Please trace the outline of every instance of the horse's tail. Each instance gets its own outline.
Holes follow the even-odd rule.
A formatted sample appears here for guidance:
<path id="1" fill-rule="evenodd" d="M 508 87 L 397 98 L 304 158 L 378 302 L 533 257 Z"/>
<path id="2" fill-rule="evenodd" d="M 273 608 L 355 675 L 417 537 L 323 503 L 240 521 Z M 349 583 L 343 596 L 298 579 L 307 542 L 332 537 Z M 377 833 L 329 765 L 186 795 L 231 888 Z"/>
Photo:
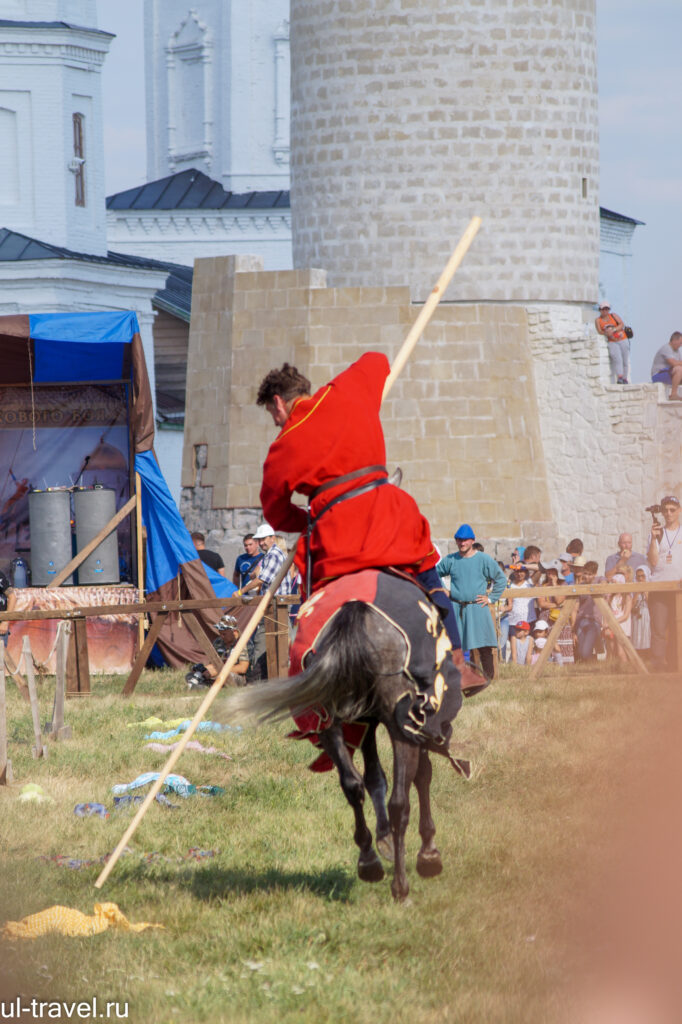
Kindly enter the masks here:
<path id="1" fill-rule="evenodd" d="M 371 683 L 380 670 L 379 655 L 368 634 L 367 621 L 371 613 L 367 605 L 356 600 L 343 605 L 325 628 L 312 665 L 297 675 L 240 688 L 222 702 L 216 717 L 225 722 L 280 720 L 319 703 L 334 717 L 349 721 L 371 712 L 373 695 Z"/>

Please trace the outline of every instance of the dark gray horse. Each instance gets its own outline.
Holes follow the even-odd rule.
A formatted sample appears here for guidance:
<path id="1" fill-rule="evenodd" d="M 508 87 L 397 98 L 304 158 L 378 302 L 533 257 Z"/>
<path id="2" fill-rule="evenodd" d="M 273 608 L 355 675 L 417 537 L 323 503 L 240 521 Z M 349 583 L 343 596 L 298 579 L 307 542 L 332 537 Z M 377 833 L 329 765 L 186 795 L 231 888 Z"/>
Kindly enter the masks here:
<path id="1" fill-rule="evenodd" d="M 359 848 L 358 875 L 365 881 L 380 881 L 385 873 L 362 809 L 366 790 L 375 807 L 377 847 L 382 854 L 394 859 L 393 896 L 404 900 L 409 890 L 405 864 L 405 836 L 410 814 L 409 789 L 414 782 L 419 801 L 419 828 L 422 844 L 417 857 L 417 872 L 427 878 L 442 872 L 441 856 L 434 842 L 435 828 L 430 808 L 431 751 L 447 756 L 458 772 L 468 776 L 468 762 L 456 761 L 449 754 L 450 721 L 461 707 L 459 680 L 439 618 L 416 585 L 395 580 L 402 601 L 414 602 L 416 628 L 409 633 L 371 603 L 355 600 L 343 604 L 315 638 L 315 648 L 305 660 L 305 668 L 299 674 L 242 689 L 227 698 L 219 717 L 231 721 L 254 717 L 260 721 L 281 719 L 319 704 L 331 715 L 331 725 L 319 732 L 319 743 L 338 769 L 341 786 L 355 814 L 355 842 Z M 355 767 L 343 737 L 342 724 L 359 720 L 369 722 L 361 747 L 365 767 L 364 778 Z M 386 811 L 387 782 L 378 756 L 375 734 L 379 722 L 387 728 L 393 746 L 393 788 Z M 432 665 L 430 697 L 426 698 L 411 671 L 410 653 L 426 642 L 432 645 L 421 665 Z M 441 715 L 436 729 L 432 721 Z"/>

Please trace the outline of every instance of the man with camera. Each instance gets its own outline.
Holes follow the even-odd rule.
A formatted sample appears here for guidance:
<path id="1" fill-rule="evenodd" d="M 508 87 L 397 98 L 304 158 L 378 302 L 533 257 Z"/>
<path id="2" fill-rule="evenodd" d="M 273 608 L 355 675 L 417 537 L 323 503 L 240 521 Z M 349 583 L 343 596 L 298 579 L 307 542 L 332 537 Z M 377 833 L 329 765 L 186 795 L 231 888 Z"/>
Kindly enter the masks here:
<path id="1" fill-rule="evenodd" d="M 649 540 L 647 556 L 651 571 L 651 582 L 676 581 L 682 580 L 682 530 L 680 526 L 680 501 L 675 495 L 669 495 L 661 498 L 660 507 L 654 506 L 650 507 L 654 520 Z M 675 623 L 675 593 L 651 591 L 649 597 L 649 606 L 651 622 L 651 645 L 652 669 L 660 671 L 675 669 Z M 662 513 L 664 520 L 663 525 L 656 517 L 657 512 Z"/>

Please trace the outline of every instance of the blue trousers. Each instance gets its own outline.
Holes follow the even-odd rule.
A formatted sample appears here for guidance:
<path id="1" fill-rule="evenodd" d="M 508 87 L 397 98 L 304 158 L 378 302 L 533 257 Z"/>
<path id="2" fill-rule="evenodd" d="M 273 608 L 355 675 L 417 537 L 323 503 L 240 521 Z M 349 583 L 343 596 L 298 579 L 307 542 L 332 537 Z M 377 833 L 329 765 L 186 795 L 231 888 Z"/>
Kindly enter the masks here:
<path id="1" fill-rule="evenodd" d="M 595 647 L 599 638 L 601 631 L 600 625 L 592 619 L 581 619 L 576 621 L 575 629 L 577 644 L 577 656 L 579 660 L 588 660 L 593 656 Z"/>

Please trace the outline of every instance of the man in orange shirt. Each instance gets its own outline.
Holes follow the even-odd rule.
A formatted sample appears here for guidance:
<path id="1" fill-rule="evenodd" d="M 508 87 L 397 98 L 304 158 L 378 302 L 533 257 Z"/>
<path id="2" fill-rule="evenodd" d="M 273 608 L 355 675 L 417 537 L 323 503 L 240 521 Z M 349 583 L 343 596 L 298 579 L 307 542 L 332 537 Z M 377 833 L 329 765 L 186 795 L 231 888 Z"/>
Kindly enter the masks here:
<path id="1" fill-rule="evenodd" d="M 616 314 L 611 312 L 609 302 L 605 299 L 599 306 L 599 315 L 595 321 L 595 326 L 598 333 L 607 338 L 610 364 L 612 372 L 616 375 L 618 384 L 627 384 L 629 369 L 629 344 L 623 320 Z"/>
<path id="2" fill-rule="evenodd" d="M 281 430 L 269 450 L 264 466 L 261 500 L 265 519 L 278 531 L 302 533 L 295 560 L 309 594 L 333 578 L 367 568 L 394 567 L 414 576 L 444 613 L 445 626 L 455 652 L 455 663 L 462 673 L 462 690 L 467 696 L 483 688 L 484 680 L 465 666 L 452 605 L 434 568 L 440 558 L 431 540 L 429 525 L 412 497 L 388 481 L 384 440 L 380 412 L 384 383 L 391 369 L 385 355 L 371 351 L 311 396 L 309 381 L 289 364 L 268 373 L 259 387 L 257 403 L 265 407 Z M 308 497 L 309 511 L 291 502 L 294 491 Z"/>

